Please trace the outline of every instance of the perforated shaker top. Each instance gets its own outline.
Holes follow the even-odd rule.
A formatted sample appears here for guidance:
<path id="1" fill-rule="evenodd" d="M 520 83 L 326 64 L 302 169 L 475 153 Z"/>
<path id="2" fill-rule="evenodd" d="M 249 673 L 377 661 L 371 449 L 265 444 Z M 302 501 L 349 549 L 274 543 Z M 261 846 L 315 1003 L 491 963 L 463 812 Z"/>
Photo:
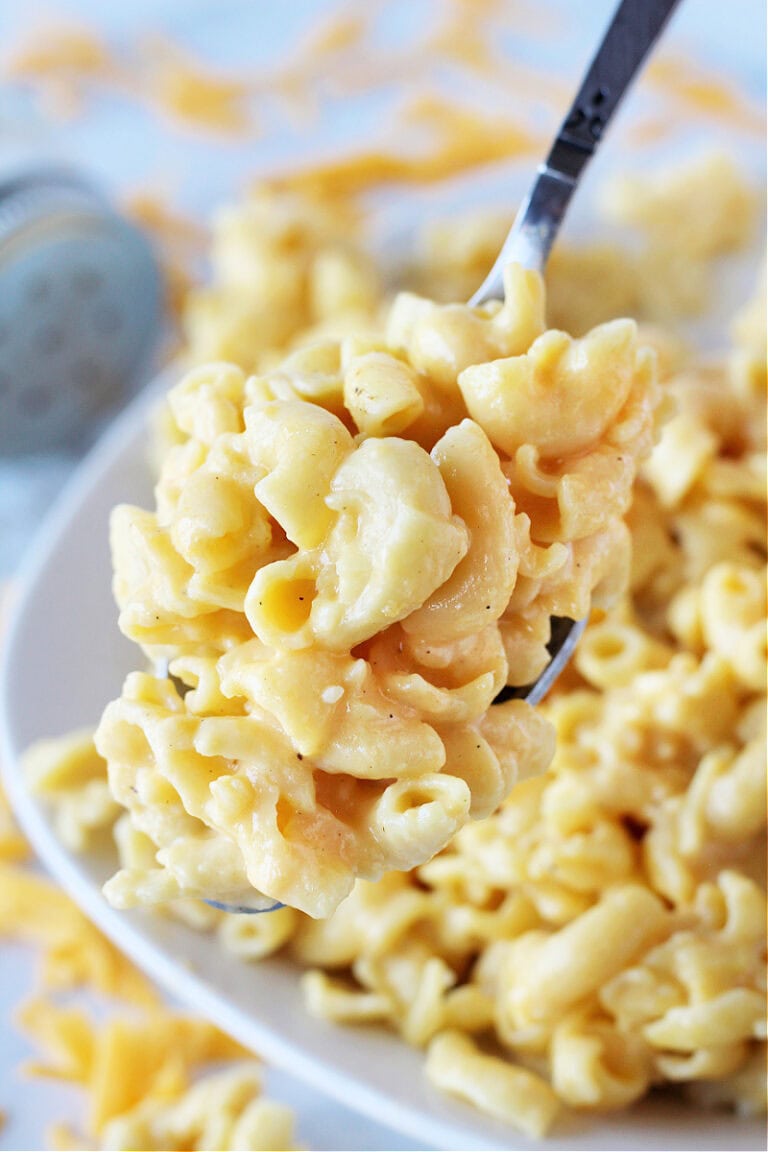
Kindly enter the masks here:
<path id="1" fill-rule="evenodd" d="M 97 192 L 75 174 L 63 170 L 39 169 L 0 182 L 0 455 L 16 455 L 78 445 L 139 387 L 161 327 L 161 283 L 157 262 L 143 234 L 115 212 Z"/>

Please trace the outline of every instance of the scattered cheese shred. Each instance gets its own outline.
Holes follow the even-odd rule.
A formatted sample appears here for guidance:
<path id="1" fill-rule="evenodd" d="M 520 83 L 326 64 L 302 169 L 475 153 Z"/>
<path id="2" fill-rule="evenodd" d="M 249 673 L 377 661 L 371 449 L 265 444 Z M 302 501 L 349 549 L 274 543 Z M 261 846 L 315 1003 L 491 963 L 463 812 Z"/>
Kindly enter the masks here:
<path id="1" fill-rule="evenodd" d="M 153 36 L 148 47 L 150 97 L 160 110 L 171 114 L 183 122 L 201 128 L 218 131 L 229 135 L 253 132 L 255 125 L 250 107 L 251 85 L 246 81 L 215 73 L 170 42 Z"/>
<path id="2" fill-rule="evenodd" d="M 357 48 L 365 36 L 367 29 L 367 21 L 362 12 L 341 11 L 324 20 L 311 29 L 308 38 L 300 50 L 300 56 L 305 57 L 309 65 L 317 64 L 318 57 L 327 57 L 348 49 Z"/>
<path id="3" fill-rule="evenodd" d="M 503 160 L 535 153 L 540 144 L 539 138 L 516 122 L 458 107 L 440 96 L 421 97 L 405 109 L 405 123 L 428 129 L 429 141 L 437 141 L 427 148 L 406 156 L 399 145 L 392 148 L 364 150 L 345 157 L 308 166 L 274 178 L 269 182 L 274 188 L 300 190 L 322 199 L 335 200 L 352 199 L 372 189 L 394 184 L 430 184 Z"/>
<path id="4" fill-rule="evenodd" d="M 43 982 L 45 987 L 61 989 L 88 986 L 106 995 L 140 1005 L 151 1006 L 158 1002 L 157 994 L 149 982 L 87 919 L 70 899 L 49 880 L 18 865 L 0 863 L 0 936 L 41 948 L 43 955 Z"/>
<path id="5" fill-rule="evenodd" d="M 24 838 L 18 830 L 15 825 L 7 799 L 4 793 L 0 787 L 0 861 L 12 862 L 27 859 L 30 855 L 30 851 Z"/>
<path id="6" fill-rule="evenodd" d="M 90 30 L 73 26 L 63 26 L 42 29 L 24 46 L 11 56 L 7 68 L 8 74 L 15 77 L 33 78 L 91 77 L 109 75 L 114 67 L 114 61 L 106 45 Z"/>
<path id="7" fill-rule="evenodd" d="M 46 1128 L 46 1144 L 56 1152 L 83 1152 L 87 1147 L 82 1137 L 77 1135 L 70 1126 L 63 1123 L 53 1123 Z"/>
<path id="8" fill-rule="evenodd" d="M 136 1149 L 277 1150 L 294 1148 L 292 1110 L 262 1097 L 260 1072 L 252 1054 L 207 1021 L 163 1007 L 152 985 L 112 946 L 54 884 L 28 868 L 7 862 L 0 860 L 0 936 L 42 950 L 44 994 L 35 995 L 18 1008 L 15 1022 L 40 1050 L 40 1057 L 23 1065 L 24 1074 L 77 1085 L 88 1094 L 85 1134 L 59 1122 L 48 1126 L 45 1140 L 52 1149 Z M 0 795 L 3 841 L 29 850 L 14 824 L 6 801 Z M 59 1003 L 53 992 L 87 992 L 89 1005 Z M 96 993 L 122 1004 L 106 1016 L 92 1001 Z M 7 1115 L 0 1111 L 0 1129 Z"/>
<path id="9" fill-rule="evenodd" d="M 95 1039 L 91 1023 L 84 1011 L 75 1007 L 59 1007 L 43 997 L 36 997 L 25 1002 L 18 1011 L 16 1019 L 22 1030 L 34 1040 L 45 1054 L 45 1060 L 26 1063 L 24 1071 L 29 1075 L 69 1081 L 82 1085 L 88 1084 L 94 1065 Z"/>
<path id="10" fill-rule="evenodd" d="M 20 1026 L 42 1050 L 44 1060 L 26 1065 L 25 1073 L 77 1083 L 88 1092 L 89 1106 L 86 1127 L 90 1147 L 188 1149 L 283 1149 L 293 1147 L 293 1116 L 289 1109 L 262 1098 L 260 1070 L 252 1055 L 208 1022 L 160 1008 L 138 1016 L 114 1015 L 100 1025 L 80 1008 L 62 1007 L 47 999 L 36 998 L 27 1002 L 17 1016 Z M 49 1141 L 54 1148 L 84 1148 L 85 1140 L 63 1124 L 49 1128 Z M 206 1072 L 207 1064 L 228 1062 L 214 1072 Z"/>
<path id="11" fill-rule="evenodd" d="M 176 1094 L 185 1086 L 189 1074 L 197 1065 L 249 1055 L 245 1049 L 203 1020 L 157 1011 L 150 1018 L 137 1021 L 121 1016 L 112 1017 L 98 1033 L 96 1056 L 90 1081 L 90 1127 L 98 1133 L 108 1121 L 134 1107 L 146 1096 Z"/>
<path id="12" fill-rule="evenodd" d="M 48 1126 L 47 1144 L 54 1149 L 114 1148 L 213 1149 L 287 1149 L 293 1147 L 293 1116 L 289 1109 L 262 1098 L 260 1076 L 252 1054 L 207 1021 L 162 1007 L 152 987 L 93 927 L 63 893 L 46 880 L 23 868 L 0 865 L 0 935 L 44 949 L 48 983 L 59 989 L 77 987 L 89 993 L 105 993 L 126 1005 L 103 1020 L 78 1005 L 60 1004 L 49 993 L 28 999 L 18 1010 L 15 1021 L 42 1053 L 23 1067 L 24 1074 L 76 1084 L 87 1092 L 88 1104 L 85 1137 L 62 1123 Z M 224 1062 L 224 1070 L 207 1074 L 206 1066 Z"/>
<path id="13" fill-rule="evenodd" d="M 702 116 L 710 120 L 719 120 L 744 130 L 765 134 L 765 116 L 763 111 L 723 77 L 713 77 L 709 71 L 705 73 L 690 58 L 666 53 L 651 61 L 646 72 L 646 81 L 663 96 L 677 101 L 688 115 Z"/>
<path id="14" fill-rule="evenodd" d="M 4 70 L 8 77 L 35 89 L 47 113 L 62 118 L 71 118 L 82 112 L 86 87 L 96 82 L 114 87 L 123 87 L 126 79 L 124 71 L 105 43 L 89 30 L 73 26 L 40 29 L 14 54 L 7 60 Z"/>

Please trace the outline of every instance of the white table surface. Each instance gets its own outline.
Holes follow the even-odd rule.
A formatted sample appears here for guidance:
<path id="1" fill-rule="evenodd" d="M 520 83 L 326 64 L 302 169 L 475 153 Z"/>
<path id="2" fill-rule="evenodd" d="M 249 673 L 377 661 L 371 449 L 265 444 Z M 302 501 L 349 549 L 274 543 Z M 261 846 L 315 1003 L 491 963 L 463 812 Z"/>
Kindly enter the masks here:
<path id="1" fill-rule="evenodd" d="M 161 128 L 136 106 L 108 100 L 67 124 L 44 118 L 25 95 L 3 86 L 0 78 L 0 169 L 21 140 L 31 156 L 55 156 L 81 166 L 115 194 L 154 186 L 166 190 L 181 209 L 205 220 L 215 205 L 233 198 L 253 174 L 306 146 L 297 130 L 286 128 L 260 139 L 221 144 L 192 131 Z M 280 57 L 306 25 L 335 6 L 322 0 L 296 0 L 278 5 L 257 0 L 132 0 L 127 4 L 89 0 L 50 0 L 44 7 L 34 1 L 0 0 L 0 66 L 27 30 L 53 22 L 83 24 L 104 33 L 114 46 L 129 43 L 144 28 L 160 29 L 204 59 L 234 67 L 251 67 Z M 23 947 L 0 945 L 0 1106 L 9 1116 L 0 1134 L 0 1149 L 43 1149 L 43 1131 L 53 1119 L 78 1124 L 83 1096 L 76 1090 L 56 1083 L 21 1078 L 18 1066 L 34 1054 L 26 1041 L 10 1024 L 14 1008 L 35 986 L 35 955 Z M 765 0 L 689 0 L 681 6 L 669 34 L 671 45 L 713 63 L 720 71 L 738 76 L 758 99 L 765 90 Z M 65 454 L 18 461 L 0 461 L 0 579 L 11 577 L 36 522 L 77 461 Z M 268 1072 L 267 1092 L 297 1109 L 299 1141 L 315 1149 L 405 1149 L 413 1146 L 404 1138 L 328 1100 L 283 1072 Z M 336 148 L 362 134 L 382 111 L 375 100 L 355 104 L 354 116 L 338 106 L 322 129 L 322 140 Z M 612 6 L 611 0 L 579 5 L 578 42 L 584 48 L 562 59 L 562 73 L 576 76 Z M 387 9 L 387 30 L 394 40 L 406 34 L 414 19 L 428 19 L 435 5 L 392 0 Z M 549 49 L 533 45 L 529 60 Z M 569 0 L 549 1 L 566 8 Z"/>

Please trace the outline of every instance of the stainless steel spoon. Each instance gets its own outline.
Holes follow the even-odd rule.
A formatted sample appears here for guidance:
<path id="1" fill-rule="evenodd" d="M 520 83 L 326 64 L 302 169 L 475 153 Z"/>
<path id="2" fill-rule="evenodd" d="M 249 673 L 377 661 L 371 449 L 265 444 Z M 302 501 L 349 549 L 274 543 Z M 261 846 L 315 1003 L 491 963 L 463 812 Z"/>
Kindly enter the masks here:
<path id="1" fill-rule="evenodd" d="M 538 168 L 532 185 L 490 272 L 469 302 L 473 307 L 503 296 L 503 270 L 512 262 L 542 273 L 574 192 L 589 161 L 594 154 L 618 105 L 680 0 L 622 0 L 617 9 L 545 160 Z M 505 689 L 497 699 L 522 698 L 535 705 L 540 702 L 569 661 L 586 626 L 587 620 L 574 621 L 567 618 L 551 618 L 550 662 L 535 682 L 522 688 Z"/>
<path id="2" fill-rule="evenodd" d="M 491 271 L 469 302 L 472 307 L 503 296 L 503 269 L 513 261 L 533 270 L 543 271 L 553 244 L 576 187 L 623 96 L 680 0 L 621 0 L 545 161 L 537 169 L 535 178 Z M 535 682 L 523 687 L 505 689 L 497 699 L 522 698 L 534 705 L 541 701 L 570 659 L 588 621 L 563 618 L 551 618 L 550 662 Z M 244 904 L 228 904 L 210 901 L 213 906 L 231 912 L 268 912 L 283 905 L 257 908 Z"/>

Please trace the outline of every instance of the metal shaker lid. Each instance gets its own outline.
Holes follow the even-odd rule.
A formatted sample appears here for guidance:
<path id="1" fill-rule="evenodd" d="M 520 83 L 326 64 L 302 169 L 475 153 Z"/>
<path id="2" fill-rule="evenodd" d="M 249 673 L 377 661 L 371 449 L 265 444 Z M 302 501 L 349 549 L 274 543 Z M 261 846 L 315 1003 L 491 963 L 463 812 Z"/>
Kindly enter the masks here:
<path id="1" fill-rule="evenodd" d="M 0 454 L 13 455 L 77 446 L 90 438 L 111 411 L 117 410 L 142 383 L 141 372 L 147 365 L 159 334 L 161 319 L 161 279 L 157 263 L 147 239 L 82 178 L 64 169 L 40 168 L 0 180 Z"/>

